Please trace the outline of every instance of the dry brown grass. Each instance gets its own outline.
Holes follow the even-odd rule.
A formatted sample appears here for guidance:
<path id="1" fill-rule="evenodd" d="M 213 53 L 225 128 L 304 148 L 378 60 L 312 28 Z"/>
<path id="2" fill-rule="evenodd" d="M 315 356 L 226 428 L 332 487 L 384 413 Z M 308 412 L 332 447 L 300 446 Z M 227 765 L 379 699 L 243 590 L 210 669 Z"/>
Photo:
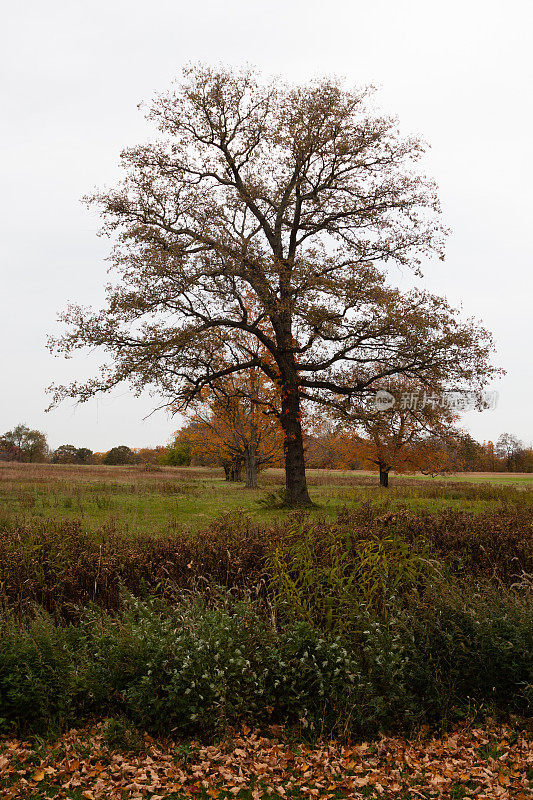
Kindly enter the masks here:
<path id="1" fill-rule="evenodd" d="M 224 478 L 223 468 L 199 467 L 159 467 L 154 470 L 145 469 L 144 465 L 119 466 L 56 464 L 31 464 L 0 461 L 0 486 L 28 484 L 44 484 L 60 482 L 71 482 L 82 483 L 95 482 L 156 485 L 163 482 L 217 481 Z M 422 486 L 430 484 L 480 483 L 515 484 L 533 488 L 533 473 L 468 472 L 464 473 L 451 473 L 445 476 L 395 475 L 392 480 L 394 484 L 405 486 Z M 364 470 L 350 471 L 342 470 L 310 469 L 306 472 L 310 486 L 376 486 L 377 474 Z M 279 468 L 270 468 L 261 473 L 261 484 L 282 485 L 284 481 L 284 471 Z"/>
<path id="2" fill-rule="evenodd" d="M 144 482 L 149 484 L 164 481 L 182 481 L 218 479 L 223 477 L 223 470 L 200 467 L 162 467 L 156 471 L 146 470 L 143 465 L 121 466 L 90 465 L 54 464 L 30 464 L 15 462 L 0 462 L 0 485 L 11 484 L 42 484 L 73 481 L 81 483 L 94 482 L 110 482 L 133 483 Z"/>

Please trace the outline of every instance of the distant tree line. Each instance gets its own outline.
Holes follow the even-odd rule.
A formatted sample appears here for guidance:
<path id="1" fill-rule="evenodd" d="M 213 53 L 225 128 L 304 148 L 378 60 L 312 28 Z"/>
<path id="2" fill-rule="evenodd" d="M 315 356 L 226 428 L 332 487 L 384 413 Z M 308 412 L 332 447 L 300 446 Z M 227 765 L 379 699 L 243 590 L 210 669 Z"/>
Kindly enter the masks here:
<path id="1" fill-rule="evenodd" d="M 310 425 L 312 432 L 304 433 L 304 442 L 307 468 L 336 470 L 379 469 L 390 470 L 397 472 L 420 472 L 430 474 L 450 472 L 533 472 L 533 449 L 525 446 L 517 437 L 507 433 L 502 434 L 497 441 L 478 442 L 468 433 L 454 431 L 453 435 L 412 436 L 412 426 L 409 430 L 411 436 L 399 439 L 395 432 L 375 430 L 363 437 L 340 427 L 323 425 L 318 429 Z M 173 441 L 159 456 L 159 463 L 166 464 L 226 467 L 228 460 L 228 447 L 213 434 L 213 429 L 195 419 L 177 432 Z M 233 463 L 237 481 L 241 478 L 239 466 L 243 460 L 237 453 Z M 268 465 L 281 464 L 281 449 Z"/>
<path id="2" fill-rule="evenodd" d="M 364 436 L 342 427 L 323 423 L 313 425 L 308 421 L 308 431 L 304 436 L 306 467 L 313 469 L 348 470 L 375 469 L 383 479 L 383 471 L 432 473 L 455 472 L 533 472 L 533 448 L 527 447 L 513 434 L 502 433 L 497 441 L 478 442 L 469 433 L 456 431 L 450 436 L 412 436 L 400 439 L 393 429 L 369 429 Z M 131 465 L 224 467 L 227 480 L 246 480 L 245 457 L 249 441 L 240 416 L 237 436 L 225 410 L 221 420 L 214 415 L 196 415 L 176 433 L 169 444 L 152 448 L 131 448 L 125 445 L 116 446 L 105 452 L 95 452 L 87 447 L 64 444 L 52 450 L 48 445 L 46 434 L 21 424 L 0 436 L 0 461 L 37 463 L 92 465 Z M 267 466 L 281 465 L 283 456 L 281 443 L 273 421 L 263 418 L 260 423 L 255 459 L 256 472 Z M 255 486 L 256 476 L 251 479 Z"/>
<path id="3" fill-rule="evenodd" d="M 0 436 L 0 460 L 17 461 L 35 463 L 44 462 L 48 460 L 50 455 L 46 435 L 38 430 L 32 429 L 23 424 L 19 424 L 11 430 Z"/>

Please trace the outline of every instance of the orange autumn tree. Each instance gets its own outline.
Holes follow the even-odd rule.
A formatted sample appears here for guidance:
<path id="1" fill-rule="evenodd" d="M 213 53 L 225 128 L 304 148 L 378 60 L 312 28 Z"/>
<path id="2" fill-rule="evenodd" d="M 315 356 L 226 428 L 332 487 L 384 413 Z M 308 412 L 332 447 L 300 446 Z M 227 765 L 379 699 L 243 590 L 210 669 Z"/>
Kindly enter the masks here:
<path id="1" fill-rule="evenodd" d="M 224 468 L 227 480 L 241 480 L 242 469 L 244 465 L 246 488 L 256 488 L 259 469 L 269 465 L 278 465 L 283 462 L 284 440 L 280 419 L 282 388 L 279 381 L 271 381 L 260 367 L 251 367 L 245 371 L 233 373 L 233 365 L 247 359 L 252 359 L 258 363 L 268 365 L 268 370 L 273 370 L 272 357 L 248 331 L 236 331 L 231 341 L 225 341 L 226 346 L 211 357 L 213 367 L 222 375 L 208 384 L 193 403 L 195 412 L 191 420 L 189 436 L 195 454 L 201 458 L 220 463 Z M 252 294 L 247 291 L 240 300 L 246 313 L 257 318 L 262 315 Z M 258 324 L 265 335 L 271 332 L 268 320 L 263 320 Z"/>
<path id="2" fill-rule="evenodd" d="M 280 465 L 283 460 L 283 436 L 276 412 L 278 398 L 276 393 L 267 383 L 262 372 L 257 369 L 250 369 L 247 373 L 230 376 L 214 384 L 209 391 L 204 393 L 202 406 L 198 407 L 191 419 L 188 434 L 194 453 L 202 458 L 223 463 L 227 479 L 240 480 L 242 465 L 245 465 L 245 488 L 256 488 L 258 471 L 267 465 Z"/>
<path id="3" fill-rule="evenodd" d="M 242 455 L 234 452 L 224 434 L 222 427 L 218 425 L 207 403 L 203 409 L 197 410 L 188 423 L 176 433 L 176 440 L 185 438 L 189 446 L 192 462 L 202 466 L 223 466 L 227 481 L 242 481 Z"/>
<path id="4" fill-rule="evenodd" d="M 428 474 L 440 473 L 450 469 L 451 463 L 446 443 L 452 441 L 459 434 L 455 426 L 458 416 L 448 401 L 448 394 L 439 387 L 430 387 L 410 382 L 396 381 L 379 390 L 373 398 L 368 400 L 355 411 L 352 419 L 357 437 L 357 455 L 363 466 L 379 470 L 379 481 L 381 486 L 388 487 L 389 471 L 401 472 L 416 471 Z"/>
<path id="5" fill-rule="evenodd" d="M 307 416 L 305 421 L 306 437 L 306 461 L 308 468 L 336 470 L 350 470 L 360 466 L 359 451 L 359 438 L 350 430 L 346 430 L 335 422 L 323 418 L 316 414 Z"/>

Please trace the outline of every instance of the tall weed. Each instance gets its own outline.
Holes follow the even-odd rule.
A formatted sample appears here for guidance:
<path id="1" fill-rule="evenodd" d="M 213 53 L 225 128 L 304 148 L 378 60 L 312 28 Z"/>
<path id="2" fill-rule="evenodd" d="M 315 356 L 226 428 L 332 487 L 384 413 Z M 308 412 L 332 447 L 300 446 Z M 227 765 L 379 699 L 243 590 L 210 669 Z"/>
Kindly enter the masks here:
<path id="1" fill-rule="evenodd" d="M 290 527 L 285 538 L 274 549 L 267 562 L 277 602 L 297 616 L 328 630 L 350 630 L 352 619 L 364 607 L 386 617 L 391 600 L 410 598 L 423 594 L 428 583 L 436 580 L 439 574 L 437 562 L 432 558 L 428 548 L 417 549 L 398 535 L 387 532 L 376 532 L 366 537 L 358 536 L 347 526 L 335 526 L 321 527 L 317 525 L 301 524 Z"/>

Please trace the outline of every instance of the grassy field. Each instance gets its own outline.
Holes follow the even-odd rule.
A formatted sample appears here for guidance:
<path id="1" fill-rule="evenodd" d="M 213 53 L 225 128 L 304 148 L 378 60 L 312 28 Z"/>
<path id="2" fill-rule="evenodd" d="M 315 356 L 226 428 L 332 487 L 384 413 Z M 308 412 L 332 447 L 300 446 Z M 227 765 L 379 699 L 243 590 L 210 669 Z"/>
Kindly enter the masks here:
<path id="1" fill-rule="evenodd" d="M 222 514 L 231 512 L 249 515 L 256 521 L 281 520 L 287 512 L 276 508 L 270 497 L 283 488 L 283 472 L 276 468 L 262 473 L 260 487 L 254 490 L 243 489 L 243 484 L 225 482 L 222 470 L 203 468 L 158 468 L 152 471 L 139 467 L 40 465 L 7 463 L 0 466 L 0 527 L 45 523 L 51 519 L 59 521 L 80 521 L 86 533 L 119 533 L 129 536 L 144 534 L 163 536 L 184 527 L 198 530 Z M 413 511 L 459 510 L 473 512 L 487 511 L 509 503 L 533 504 L 533 474 L 468 473 L 439 477 L 403 475 L 393 476 L 389 490 L 379 487 L 376 474 L 361 471 L 353 472 L 309 470 L 308 476 L 312 498 L 316 506 L 308 514 L 333 519 L 341 509 L 358 507 L 364 502 L 380 505 L 387 510 L 403 507 Z"/>

